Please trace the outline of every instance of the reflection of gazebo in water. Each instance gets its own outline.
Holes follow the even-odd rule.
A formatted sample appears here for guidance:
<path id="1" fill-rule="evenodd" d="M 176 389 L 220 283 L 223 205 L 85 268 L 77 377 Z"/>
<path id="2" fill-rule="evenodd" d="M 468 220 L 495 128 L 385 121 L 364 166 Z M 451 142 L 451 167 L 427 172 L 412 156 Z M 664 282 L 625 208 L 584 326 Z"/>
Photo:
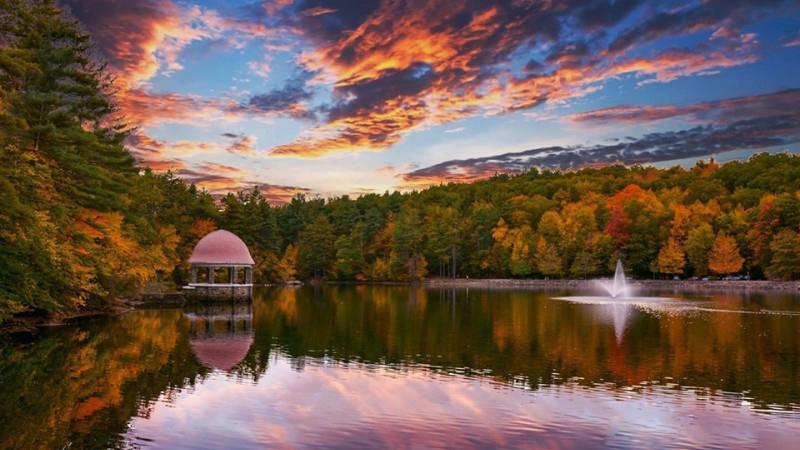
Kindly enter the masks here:
<path id="1" fill-rule="evenodd" d="M 198 304 L 188 308 L 183 314 L 190 322 L 190 347 L 197 358 L 204 366 L 225 371 L 229 371 L 241 362 L 246 356 L 253 341 L 253 326 L 252 305 L 248 303 L 230 303 L 226 304 Z"/>
<path id="2" fill-rule="evenodd" d="M 249 299 L 252 295 L 252 274 L 254 262 L 245 243 L 237 235 L 225 230 L 217 230 L 206 235 L 197 243 L 189 260 L 191 267 L 191 282 L 184 289 L 187 295 L 206 298 L 229 299 Z"/>

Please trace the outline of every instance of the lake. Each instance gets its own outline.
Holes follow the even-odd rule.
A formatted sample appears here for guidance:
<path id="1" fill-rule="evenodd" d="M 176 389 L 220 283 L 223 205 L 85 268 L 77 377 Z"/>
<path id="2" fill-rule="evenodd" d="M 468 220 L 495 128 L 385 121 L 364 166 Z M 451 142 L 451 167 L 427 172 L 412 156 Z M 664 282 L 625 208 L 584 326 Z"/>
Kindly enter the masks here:
<path id="1" fill-rule="evenodd" d="M 557 299 L 579 293 L 520 290 L 432 289 L 398 286 L 328 286 L 257 289 L 252 305 L 196 305 L 181 309 L 140 310 L 118 316 L 82 320 L 60 327 L 45 328 L 35 336 L 19 335 L 0 338 L 0 449 L 75 448 L 459 448 L 795 448 L 800 431 L 800 297 L 789 294 L 646 294 L 673 298 L 663 303 L 618 306 Z"/>

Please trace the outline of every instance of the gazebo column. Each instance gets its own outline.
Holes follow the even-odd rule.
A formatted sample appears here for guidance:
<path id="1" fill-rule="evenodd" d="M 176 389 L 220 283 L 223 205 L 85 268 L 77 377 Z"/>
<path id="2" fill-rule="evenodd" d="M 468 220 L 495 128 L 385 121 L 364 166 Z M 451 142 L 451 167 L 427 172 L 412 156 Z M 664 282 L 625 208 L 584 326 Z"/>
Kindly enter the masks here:
<path id="1" fill-rule="evenodd" d="M 231 266 L 229 276 L 230 274 L 229 281 L 229 282 L 231 285 L 236 284 L 236 273 L 237 269 L 236 266 Z"/>
<path id="2" fill-rule="evenodd" d="M 215 280 L 214 279 L 214 267 L 212 266 L 210 266 L 207 268 L 208 272 L 208 283 L 210 284 L 214 284 Z"/>
<path id="3" fill-rule="evenodd" d="M 198 270 L 197 266 L 192 265 L 191 270 L 191 277 L 190 279 L 192 284 L 196 284 L 197 283 L 198 275 Z"/>
<path id="4" fill-rule="evenodd" d="M 246 284 L 252 284 L 252 278 L 253 280 L 252 272 L 253 270 L 251 265 L 250 267 L 246 267 L 245 270 Z"/>

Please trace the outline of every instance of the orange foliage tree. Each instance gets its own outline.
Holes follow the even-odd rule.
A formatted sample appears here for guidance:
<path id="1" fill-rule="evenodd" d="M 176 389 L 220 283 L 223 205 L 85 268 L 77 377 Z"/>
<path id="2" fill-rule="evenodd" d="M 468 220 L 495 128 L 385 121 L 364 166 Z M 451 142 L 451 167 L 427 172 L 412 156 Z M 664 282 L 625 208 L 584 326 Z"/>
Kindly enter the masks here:
<path id="1" fill-rule="evenodd" d="M 741 257 L 737 244 L 734 238 L 729 236 L 723 232 L 717 234 L 709 254 L 708 268 L 714 273 L 721 275 L 736 273 L 741 270 L 745 259 Z"/>

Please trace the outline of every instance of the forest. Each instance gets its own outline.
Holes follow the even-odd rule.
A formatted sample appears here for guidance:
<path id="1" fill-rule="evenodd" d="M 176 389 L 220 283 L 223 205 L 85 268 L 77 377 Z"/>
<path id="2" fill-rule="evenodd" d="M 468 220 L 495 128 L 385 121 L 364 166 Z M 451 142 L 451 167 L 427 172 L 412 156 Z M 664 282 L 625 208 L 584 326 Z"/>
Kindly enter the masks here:
<path id="1" fill-rule="evenodd" d="M 780 280 L 800 278 L 800 158 L 790 153 L 757 154 L 746 160 L 722 164 L 703 160 L 691 168 L 615 165 L 562 172 L 532 168 L 522 174 L 502 174 L 471 184 L 444 184 L 417 191 L 326 198 L 297 196 L 285 205 L 271 205 L 257 188 L 216 197 L 169 174 L 140 169 L 124 144 L 134 127 L 117 114 L 112 76 L 93 56 L 91 38 L 49 1 L 31 2 L 0 0 L 0 311 L 0 321 L 20 312 L 57 312 L 105 305 L 119 298 L 134 296 L 153 283 L 183 284 L 188 277 L 186 261 L 195 243 L 212 229 L 223 228 L 238 234 L 248 245 L 256 261 L 255 282 L 263 283 L 297 279 L 408 281 L 434 276 L 582 278 L 607 275 L 619 257 L 635 277 L 719 277 L 737 274 Z"/>

